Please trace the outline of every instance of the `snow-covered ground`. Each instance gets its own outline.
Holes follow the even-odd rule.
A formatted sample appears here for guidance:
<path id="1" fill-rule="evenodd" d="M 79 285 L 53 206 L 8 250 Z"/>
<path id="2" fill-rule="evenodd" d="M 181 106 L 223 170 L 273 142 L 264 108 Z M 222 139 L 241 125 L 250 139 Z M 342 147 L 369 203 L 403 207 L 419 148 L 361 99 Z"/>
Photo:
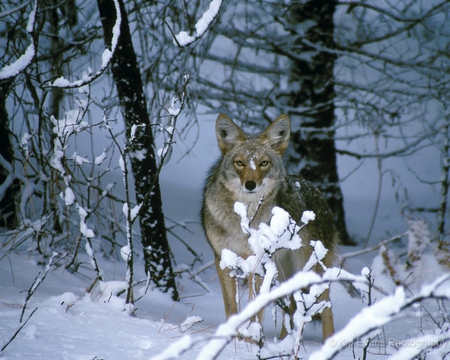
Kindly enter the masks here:
<path id="1" fill-rule="evenodd" d="M 130 317 L 124 311 L 124 298 L 110 297 L 108 291 L 120 285 L 117 281 L 123 280 L 125 275 L 124 261 L 100 259 L 100 266 L 106 275 L 106 289 L 96 285 L 91 293 L 87 295 L 86 290 L 95 276 L 87 263 L 76 273 L 70 273 L 62 266 L 52 268 L 27 304 L 22 323 L 32 314 L 25 326 L 0 355 L 4 359 L 135 359 L 170 358 L 165 356 L 187 345 L 187 350 L 181 355 L 180 359 L 195 359 L 212 338 L 221 323 L 225 321 L 220 285 L 213 266 L 208 266 L 193 279 L 186 274 L 178 282 L 181 298 L 180 302 L 173 302 L 169 296 L 156 291 L 150 291 L 137 302 L 134 316 Z M 45 269 L 45 264 L 38 263 L 43 260 L 37 254 L 27 254 L 27 243 L 9 253 L 10 242 L 0 249 L 0 347 L 6 345 L 20 325 L 19 321 L 27 292 L 37 277 L 42 279 Z M 414 348 L 414 339 L 421 334 L 429 334 L 439 329 L 434 322 L 439 322 L 442 333 L 446 333 L 445 326 L 446 319 L 442 311 L 443 303 L 431 301 L 424 305 L 405 312 L 389 325 L 372 341 L 367 359 L 387 358 L 400 346 L 407 344 Z M 180 228 L 176 230 L 202 257 L 204 264 L 211 263 L 212 254 L 198 223 L 201 193 L 201 180 L 196 182 L 174 183 L 165 180 L 163 187 L 166 215 L 173 220 L 186 223 L 189 231 Z M 355 317 L 366 305 L 359 296 L 351 297 L 342 284 L 332 284 L 331 293 L 337 330 L 343 329 L 351 318 Z M 320 324 L 307 324 L 299 353 L 300 358 L 308 358 L 322 347 Z M 218 359 L 257 359 L 258 346 L 235 340 L 228 344 Z M 346 269 L 359 276 L 363 267 L 370 266 L 378 251 L 348 258 Z M 362 358 L 365 337 L 361 337 L 337 355 L 336 359 Z M 440 275 L 439 266 L 431 261 L 421 269 L 421 280 L 428 283 Z M 178 268 L 189 261 L 187 250 L 176 240 L 172 240 L 172 246 Z M 379 279 L 375 279 L 375 286 L 392 294 L 394 285 L 378 266 Z M 273 344 L 275 333 L 271 312 L 267 309 L 265 319 L 266 337 L 268 342 Z M 135 279 L 144 278 L 141 260 L 137 258 Z M 374 290 L 372 302 L 382 301 L 383 294 Z M 355 252 L 356 248 L 340 248 L 341 253 Z M 144 290 L 144 284 L 136 288 L 136 298 Z M 358 329 L 350 327 L 347 331 L 355 333 Z M 199 270 L 203 265 L 199 264 L 194 267 Z M 342 340 L 335 340 L 338 347 Z M 368 317 L 367 322 L 373 321 Z"/>
<path id="2" fill-rule="evenodd" d="M 164 351 L 185 334 L 193 334 L 193 339 L 199 340 L 206 339 L 182 356 L 183 360 L 195 358 L 200 349 L 213 334 L 219 324 L 225 320 L 220 286 L 213 266 L 199 274 L 203 287 L 185 276 L 179 283 L 182 300 L 174 303 L 169 296 L 156 291 L 148 293 L 136 303 L 135 317 L 131 317 L 122 311 L 124 305 L 120 300 L 108 301 L 99 294 L 86 294 L 86 289 L 95 273 L 87 269 L 79 273 L 71 274 L 62 267 L 52 269 L 27 305 L 24 320 L 37 309 L 23 329 L 1 354 L 3 359 L 149 359 Z M 39 273 L 43 274 L 44 268 L 38 264 L 34 255 L 27 256 L 25 250 L 9 253 L 4 257 L 6 249 L 2 249 L 0 265 L 0 345 L 4 346 L 19 326 L 19 320 L 27 291 Z M 362 307 L 361 300 L 350 298 L 340 286 L 333 290 L 337 326 L 342 327 L 353 314 Z M 220 357 L 222 359 L 254 359 L 258 347 L 239 341 L 235 341 L 227 347 Z M 304 355 L 307 355 L 320 346 L 319 326 L 306 330 Z M 116 274 L 116 279 L 123 279 L 125 268 L 123 263 L 113 263 L 109 261 L 102 261 L 103 271 L 110 276 Z M 190 326 L 181 326 L 185 320 L 193 321 L 200 317 L 203 321 Z M 340 358 L 345 359 L 351 354 L 350 350 Z M 266 335 L 273 337 L 273 332 Z"/>

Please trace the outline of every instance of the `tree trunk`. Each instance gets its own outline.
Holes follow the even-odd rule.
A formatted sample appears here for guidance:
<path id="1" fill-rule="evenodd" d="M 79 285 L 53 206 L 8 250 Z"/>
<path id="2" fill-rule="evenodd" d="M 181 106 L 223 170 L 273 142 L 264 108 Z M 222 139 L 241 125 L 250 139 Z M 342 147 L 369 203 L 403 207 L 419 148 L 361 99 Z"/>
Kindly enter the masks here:
<path id="1" fill-rule="evenodd" d="M 333 19 L 336 4 L 335 0 L 312 0 L 305 2 L 295 2 L 288 13 L 288 20 L 291 27 L 290 31 L 295 39 L 294 46 L 295 52 L 301 57 L 291 62 L 289 81 L 293 89 L 288 95 L 287 106 L 299 110 L 298 114 L 291 110 L 290 116 L 293 130 L 292 141 L 293 145 L 287 155 L 287 160 L 290 172 L 299 174 L 306 179 L 312 181 L 322 192 L 335 216 L 337 227 L 341 235 L 341 241 L 345 244 L 351 243 L 346 227 L 342 193 L 339 184 L 336 160 L 336 149 L 334 141 L 334 101 L 335 97 L 333 69 L 336 55 L 323 49 L 334 49 L 334 43 L 333 35 L 334 29 Z M 305 116 L 305 108 L 309 109 Z"/>
<path id="2" fill-rule="evenodd" d="M 142 82 L 135 52 L 133 46 L 128 21 L 123 2 L 119 0 L 122 20 L 118 45 L 112 60 L 111 67 L 125 122 L 127 139 L 130 139 L 130 132 L 133 125 L 141 125 L 139 134 L 133 142 L 130 154 L 132 172 L 135 180 L 135 187 L 137 203 L 141 203 L 156 175 L 157 165 L 153 146 L 154 141 L 145 99 Z M 141 211 L 140 224 L 145 261 L 145 272 L 150 275 L 151 282 L 158 288 L 165 292 L 171 292 L 174 300 L 179 299 L 170 258 L 170 251 L 167 239 L 159 183 L 157 179 L 151 195 L 147 202 L 143 204 Z M 112 40 L 112 29 L 117 19 L 113 0 L 98 0 L 98 6 L 104 30 L 106 44 L 110 47 Z"/>
<path id="3" fill-rule="evenodd" d="M 0 154 L 9 164 L 13 165 L 14 151 L 11 143 L 9 126 L 8 125 L 8 115 L 6 107 L 6 99 L 12 84 L 12 80 L 8 80 L 0 84 Z M 13 229 L 17 227 L 19 222 L 18 210 L 16 207 L 16 200 L 20 191 L 20 184 L 18 180 L 13 180 L 13 181 L 1 195 L 0 193 L 0 227 L 5 227 L 9 229 Z M 10 174 L 11 169 L 7 169 L 0 165 L 0 185 L 3 184 Z"/>

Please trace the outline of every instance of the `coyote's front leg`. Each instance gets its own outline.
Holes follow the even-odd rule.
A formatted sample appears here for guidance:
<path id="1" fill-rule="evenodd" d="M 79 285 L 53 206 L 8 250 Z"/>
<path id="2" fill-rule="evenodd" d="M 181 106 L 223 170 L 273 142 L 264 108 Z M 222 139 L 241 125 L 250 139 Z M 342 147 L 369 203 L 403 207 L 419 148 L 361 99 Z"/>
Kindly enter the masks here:
<path id="1" fill-rule="evenodd" d="M 222 290 L 226 316 L 227 320 L 231 315 L 238 313 L 238 310 L 236 298 L 236 290 L 237 292 L 236 284 L 236 280 L 230 276 L 230 272 L 229 268 L 221 269 L 220 264 L 220 256 L 215 255 L 215 263 L 221 286 Z"/>
<path id="2" fill-rule="evenodd" d="M 216 256 L 215 258 L 215 262 L 221 286 L 227 319 L 238 312 L 237 285 L 237 279 L 230 276 L 230 272 L 229 268 L 221 269 L 220 264 L 220 257 Z M 248 277 L 247 282 L 249 293 L 249 302 L 251 301 L 259 294 L 262 283 L 262 277 L 252 273 Z M 262 309 L 249 321 L 260 323 L 262 332 L 262 324 L 264 310 Z M 255 341 L 255 339 L 245 338 L 245 341 L 256 343 L 261 347 L 263 345 L 264 337 L 262 333 L 259 340 Z"/>

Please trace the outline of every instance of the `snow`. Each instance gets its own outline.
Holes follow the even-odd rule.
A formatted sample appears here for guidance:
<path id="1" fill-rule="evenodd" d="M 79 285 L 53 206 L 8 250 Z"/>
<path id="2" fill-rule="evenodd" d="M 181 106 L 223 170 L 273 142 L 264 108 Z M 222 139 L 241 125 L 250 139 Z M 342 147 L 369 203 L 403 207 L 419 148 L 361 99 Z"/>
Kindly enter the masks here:
<path id="1" fill-rule="evenodd" d="M 164 147 L 157 150 L 157 155 L 161 158 L 163 158 L 168 153 L 169 149 L 169 147 L 168 146 L 164 146 Z"/>
<path id="2" fill-rule="evenodd" d="M 75 195 L 73 191 L 70 187 L 67 187 L 64 193 L 61 193 L 61 197 L 64 199 L 66 207 L 67 206 L 69 206 L 73 204 L 75 200 Z"/>
<path id="3" fill-rule="evenodd" d="M 137 216 L 142 206 L 142 204 L 143 203 L 139 204 L 133 207 L 130 214 L 131 216 L 131 220 L 134 220 Z"/>
<path id="4" fill-rule="evenodd" d="M 175 95 L 176 96 L 172 96 L 170 103 L 170 107 L 166 109 L 170 116 L 175 117 L 176 117 L 180 114 L 181 108 L 180 103 L 180 99 L 179 97 Z M 170 126 L 166 128 L 166 130 L 170 135 L 173 133 L 174 129 L 174 127 L 172 126 Z M 184 98 L 184 93 L 183 96 Z"/>
<path id="5" fill-rule="evenodd" d="M 72 159 L 74 160 L 77 165 L 81 165 L 90 163 L 91 162 L 87 159 L 83 157 L 82 157 L 75 152 L 74 153 L 71 158 Z"/>
<path id="6" fill-rule="evenodd" d="M 129 204 L 126 202 L 123 203 L 122 211 L 126 218 L 127 217 L 128 217 L 129 208 Z"/>
<path id="7" fill-rule="evenodd" d="M 128 261 L 129 258 L 131 254 L 131 250 L 129 246 L 127 245 L 122 247 L 120 252 L 121 254 L 121 256 L 124 261 Z"/>
<path id="8" fill-rule="evenodd" d="M 420 351 L 441 345 L 450 338 L 444 303 L 421 304 L 414 308 L 415 301 L 421 297 L 450 298 L 450 287 L 434 251 L 431 235 L 424 222 L 411 221 L 406 232 L 407 246 L 391 249 L 385 244 L 378 253 L 361 253 L 361 257 L 348 259 L 345 270 L 338 268 L 326 269 L 322 277 L 307 270 L 323 259 L 327 251 L 318 238 L 313 241 L 314 255 L 305 267 L 305 271 L 278 286 L 274 286 L 277 272 L 270 255 L 282 248 L 296 249 L 304 245 L 295 232 L 316 217 L 312 211 L 304 211 L 300 224 L 295 224 L 284 209 L 274 208 L 272 220 L 256 229 L 250 228 L 245 204 L 236 203 L 234 209 L 241 219 L 240 227 L 249 235 L 249 242 L 256 255 L 243 259 L 227 249 L 222 252 L 221 268 L 230 268 L 232 277 L 245 278 L 251 271 L 265 274 L 260 296 L 249 304 L 242 299 L 242 312 L 225 321 L 221 289 L 213 263 L 213 256 L 201 230 L 192 220 L 197 218 L 200 191 L 191 187 L 188 177 L 198 173 L 189 169 L 169 195 L 172 202 L 167 213 L 183 215 L 178 224 L 187 229 L 183 240 L 199 249 L 205 262 L 194 269 L 185 264 L 186 249 L 177 243 L 172 248 L 177 263 L 176 271 L 184 272 L 177 280 L 182 293 L 180 302 L 173 302 L 169 295 L 146 287 L 142 253 L 135 257 L 136 280 L 142 280 L 135 286 L 136 304 L 126 304 L 122 293 L 128 288 L 126 262 L 131 254 L 130 244 L 119 247 L 117 257 L 105 255 L 96 243 L 94 222 L 85 223 L 90 210 L 76 203 L 76 197 L 62 163 L 67 147 L 66 139 L 89 126 L 79 118 L 87 103 L 80 102 L 80 109 L 67 112 L 62 120 L 52 119 L 56 137 L 51 165 L 64 177 L 66 188 L 62 189 L 60 206 L 76 205 L 78 214 L 69 220 L 79 223 L 85 254 L 80 254 L 78 272 L 68 271 L 62 263 L 50 267 L 48 258 L 39 255 L 34 238 L 45 236 L 46 219 L 24 220 L 20 233 L 4 232 L 0 240 L 0 348 L 7 346 L 0 353 L 1 359 L 174 359 L 255 359 L 259 356 L 278 358 L 297 345 L 300 358 L 327 359 L 336 354 L 336 359 L 358 358 L 367 342 L 372 343 L 367 359 L 405 359 L 418 355 Z M 274 340 L 280 327 L 274 323 L 276 298 L 312 284 L 309 294 L 303 294 L 301 298 L 312 313 L 328 304 L 314 304 L 314 298 L 331 281 L 331 295 L 338 332 L 322 346 L 320 332 L 310 322 L 310 313 L 297 313 L 295 318 L 298 323 L 306 325 L 303 333 L 297 332 L 283 340 Z M 181 31 L 178 41 L 186 46 L 205 32 L 220 10 L 221 1 L 214 0 L 196 25 L 196 36 Z M 256 345 L 233 339 L 238 333 L 259 340 L 261 329 L 259 324 L 247 320 L 267 305 L 272 312 L 267 310 L 264 325 L 267 346 L 260 351 Z M 89 90 L 82 84 L 93 79 L 90 67 L 81 80 L 72 82 L 63 78 L 56 79 L 52 85 L 61 87 L 80 86 L 81 94 Z M 20 59 L 0 71 L 5 76 L 14 76 L 27 66 L 26 56 L 32 56 L 28 49 Z M 133 220 L 138 215 L 140 204 L 131 208 L 124 202 L 123 214 Z M 387 268 L 385 256 L 390 257 L 395 275 L 407 288 L 397 286 Z M 450 349 L 446 345 L 430 354 L 427 359 L 442 359 Z M 361 296 L 352 297 L 340 281 L 351 281 Z M 117 46 L 120 24 L 120 15 L 113 29 L 113 50 Z M 102 54 L 102 68 L 108 65 L 113 52 L 106 48 Z M 173 97 L 168 112 L 170 116 L 178 116 L 177 98 Z M 89 161 L 74 152 L 70 159 L 80 166 Z M 100 166 L 108 156 L 104 150 L 92 163 Z M 373 290 L 374 301 L 369 304 L 369 279 L 376 281 Z M 411 267 L 397 255 L 406 251 Z M 384 354 L 375 343 L 385 337 Z M 25 180 L 27 194 L 32 194 L 34 186 Z M 170 125 L 164 129 L 171 136 L 175 133 L 175 126 Z M 24 147 L 33 135 L 25 134 L 21 141 Z M 109 183 L 103 192 L 104 196 L 113 189 L 114 183 Z M 146 152 L 134 152 L 130 155 L 142 159 Z M 127 163 L 119 156 L 119 166 L 124 171 Z M 36 292 L 25 302 L 27 289 L 31 289 Z M 165 156 L 169 147 L 158 150 L 158 156 Z M 92 270 L 98 265 L 93 260 L 96 254 L 101 273 Z M 8 343 L 12 335 L 22 327 L 17 337 Z M 19 321 L 23 308 L 25 312 L 25 321 Z M 1 158 L 2 167 L 12 166 Z M 138 129 L 133 126 L 131 140 Z M 12 177 L 1 185 L 11 184 Z M 48 271 L 46 278 L 41 275 L 41 271 Z M 25 202 L 20 208 L 25 215 Z"/>
<path id="9" fill-rule="evenodd" d="M 95 234 L 93 230 L 89 228 L 85 222 L 85 220 L 88 214 L 86 210 L 81 206 L 77 203 L 77 208 L 80 219 L 80 231 L 85 238 L 91 238 L 95 237 Z"/>
<path id="10" fill-rule="evenodd" d="M 31 63 L 36 55 L 36 51 L 33 37 L 32 36 L 36 19 L 36 11 L 38 4 L 38 0 L 35 0 L 33 9 L 30 12 L 27 24 L 27 31 L 30 36 L 30 44 L 22 55 L 15 61 L 12 64 L 6 65 L 0 70 L 0 81 L 3 80 L 13 78 L 26 69 Z"/>
<path id="11" fill-rule="evenodd" d="M 304 211 L 302 215 L 301 222 L 305 224 L 306 224 L 310 221 L 314 220 L 315 218 L 315 213 L 312 211 Z"/>
<path id="12" fill-rule="evenodd" d="M 185 332 L 190 329 L 194 325 L 203 321 L 203 319 L 198 316 L 191 316 L 184 320 L 183 322 L 180 326 L 180 332 L 184 333 Z"/>
<path id="13" fill-rule="evenodd" d="M 36 12 L 38 5 L 38 0 L 35 0 L 33 8 L 30 13 L 29 18 L 27 25 L 27 31 L 30 35 L 34 30 L 34 26 L 36 19 Z"/>
<path id="14" fill-rule="evenodd" d="M 195 26 L 196 32 L 194 36 L 190 36 L 186 31 L 181 31 L 176 35 L 174 37 L 174 41 L 175 45 L 182 47 L 188 46 L 197 40 L 205 34 L 211 24 L 217 16 L 221 8 L 222 4 L 222 0 L 212 0 L 210 4 L 209 8 L 202 16 L 198 21 Z"/>
<path id="15" fill-rule="evenodd" d="M 318 262 L 324 269 L 324 264 L 321 262 L 325 257 L 328 251 L 323 245 L 321 241 L 313 241 L 313 239 L 310 243 L 314 250 L 314 256 L 311 257 L 304 267 L 305 270 L 309 270 L 312 269 Z"/>
<path id="16" fill-rule="evenodd" d="M 106 158 L 107 158 L 107 154 L 105 150 L 100 154 L 100 155 L 95 158 L 94 163 L 96 165 L 101 165 Z"/>
<path id="17" fill-rule="evenodd" d="M 120 7 L 118 0 L 113 0 L 115 8 L 116 17 L 116 21 L 113 27 L 112 32 L 111 49 L 104 49 L 101 58 L 101 68 L 95 73 L 91 75 L 92 71 L 91 67 L 89 66 L 87 71 L 82 72 L 82 79 L 80 80 L 71 81 L 64 78 L 63 76 L 58 78 L 52 82 L 47 82 L 43 87 L 49 87 L 72 88 L 76 87 L 83 88 L 87 85 L 91 83 L 102 75 L 108 67 L 117 46 L 120 33 L 120 28 L 122 20 L 121 16 Z M 80 91 L 86 91 L 84 89 Z"/>
<path id="18" fill-rule="evenodd" d="M 119 166 L 123 174 L 125 172 L 126 168 L 126 164 L 123 157 L 121 155 L 119 158 Z"/>
<path id="19" fill-rule="evenodd" d="M 31 138 L 33 136 L 31 135 L 26 132 L 25 132 L 22 137 L 21 142 L 21 146 L 26 146 Z"/>
<path id="20" fill-rule="evenodd" d="M 4 80 L 6 79 L 15 77 L 29 66 L 34 58 L 36 52 L 35 47 L 32 42 L 27 48 L 25 52 L 13 63 L 9 65 L 4 66 L 0 71 L 0 80 Z"/>

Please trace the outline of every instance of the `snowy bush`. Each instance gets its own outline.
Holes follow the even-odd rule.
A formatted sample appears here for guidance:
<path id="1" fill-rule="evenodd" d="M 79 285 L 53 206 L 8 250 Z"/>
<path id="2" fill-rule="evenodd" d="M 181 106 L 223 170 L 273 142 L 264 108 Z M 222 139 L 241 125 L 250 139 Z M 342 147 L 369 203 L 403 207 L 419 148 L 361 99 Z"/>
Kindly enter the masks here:
<path id="1" fill-rule="evenodd" d="M 1 234 L 11 250 L 24 244 L 30 251 L 37 250 L 42 256 L 44 261 L 54 249 L 68 253 L 66 267 L 75 271 L 87 260 L 77 256 L 81 247 L 86 247 L 86 252 L 91 255 L 94 248 L 107 256 L 113 255 L 117 244 L 121 239 L 117 238 L 120 221 L 115 214 L 114 203 L 117 198 L 111 194 L 115 182 L 104 182 L 110 171 L 113 151 L 111 145 L 99 150 L 79 145 L 90 141 L 92 129 L 100 130 L 101 122 L 85 121 L 89 114 L 90 98 L 89 87 L 79 88 L 75 109 L 66 111 L 62 119 L 51 118 L 50 132 L 51 138 L 41 136 L 38 140 L 39 128 L 33 129 L 23 137 L 19 148 L 24 158 L 23 170 L 27 175 L 27 182 L 34 184 L 29 190 L 25 188 L 21 198 L 24 205 L 20 212 L 22 219 L 18 229 Z M 95 231 L 91 226 L 95 217 Z M 38 152 L 38 145 L 44 153 Z M 32 211 L 37 208 L 40 212 Z"/>
<path id="2" fill-rule="evenodd" d="M 379 248 L 379 254 L 373 259 L 372 268 L 372 276 L 376 278 L 379 282 L 383 284 L 384 291 L 391 292 L 395 286 L 401 285 L 406 287 L 413 292 L 417 291 L 421 286 L 432 282 L 443 273 L 448 271 L 446 264 L 439 261 L 444 258 L 438 246 L 439 243 L 429 229 L 427 222 L 420 220 L 409 220 L 409 229 L 397 240 L 397 246 L 392 246 L 392 243 L 382 244 Z M 399 239 L 404 237 L 406 244 L 402 246 Z"/>

